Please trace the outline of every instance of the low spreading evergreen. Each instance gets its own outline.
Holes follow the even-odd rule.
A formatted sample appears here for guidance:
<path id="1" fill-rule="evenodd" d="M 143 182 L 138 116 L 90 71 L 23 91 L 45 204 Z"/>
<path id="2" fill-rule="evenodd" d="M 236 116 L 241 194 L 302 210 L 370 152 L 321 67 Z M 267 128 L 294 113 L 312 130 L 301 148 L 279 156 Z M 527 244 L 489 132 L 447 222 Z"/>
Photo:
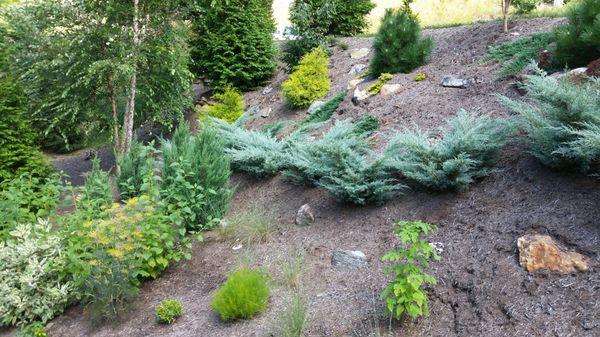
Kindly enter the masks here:
<path id="1" fill-rule="evenodd" d="M 536 33 L 526 37 L 506 42 L 489 48 L 488 55 L 484 58 L 484 62 L 497 62 L 502 65 L 497 77 L 504 77 L 516 74 L 522 70 L 531 63 L 531 60 L 537 59 L 541 49 L 545 49 L 556 39 L 554 33 L 550 32 L 544 32 L 540 33 Z"/>
<path id="2" fill-rule="evenodd" d="M 433 135 L 419 130 L 399 133 L 391 140 L 385 153 L 389 168 L 399 171 L 403 176 L 425 187 L 437 190 L 445 190 L 449 189 L 464 190 L 477 179 L 488 175 L 491 171 L 486 167 L 493 163 L 500 148 L 507 142 L 510 129 L 508 121 L 493 119 L 486 115 L 480 116 L 462 111 L 449 122 L 448 127 L 441 129 L 438 135 Z"/>
<path id="3" fill-rule="evenodd" d="M 433 47 L 433 41 L 429 38 L 422 38 L 418 18 L 411 11 L 409 6 L 406 2 L 404 7 L 395 11 L 390 9 L 386 10 L 385 14 L 382 19 L 381 25 L 373 43 L 374 54 L 369 67 L 369 73 L 373 76 L 378 76 L 383 73 L 408 73 L 420 66 L 426 61 Z"/>
<path id="4" fill-rule="evenodd" d="M 502 96 L 502 102 L 521 117 L 520 126 L 525 132 L 531 153 L 544 164 L 552 168 L 578 170 L 585 172 L 597 172 L 600 168 L 600 92 L 600 78 L 591 78 L 581 84 L 577 84 L 567 76 L 557 79 L 541 72 L 537 75 L 528 76 L 528 80 L 522 85 L 528 94 L 528 101 L 517 101 Z"/>
<path id="5" fill-rule="evenodd" d="M 346 92 L 343 92 L 336 95 L 329 100 L 313 113 L 303 120 L 300 125 L 305 125 L 319 123 L 328 121 L 336 110 L 346 97 Z"/>

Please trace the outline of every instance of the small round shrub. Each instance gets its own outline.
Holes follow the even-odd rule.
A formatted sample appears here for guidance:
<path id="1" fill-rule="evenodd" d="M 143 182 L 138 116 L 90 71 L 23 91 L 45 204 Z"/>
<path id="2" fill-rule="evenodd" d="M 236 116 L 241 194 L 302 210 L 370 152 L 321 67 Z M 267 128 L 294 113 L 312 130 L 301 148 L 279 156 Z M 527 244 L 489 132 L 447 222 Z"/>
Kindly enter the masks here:
<path id="1" fill-rule="evenodd" d="M 231 86 L 227 85 L 223 91 L 218 93 L 213 96 L 218 102 L 210 104 L 204 107 L 201 112 L 200 117 L 202 119 L 206 118 L 206 115 L 224 120 L 230 124 L 236 121 L 244 114 L 245 106 L 242 94 L 241 94 Z"/>
<path id="2" fill-rule="evenodd" d="M 408 73 L 420 66 L 425 62 L 433 47 L 433 41 L 429 38 L 422 38 L 418 18 L 412 13 L 408 7 L 395 11 L 388 9 L 382 19 L 381 27 L 375 37 L 373 45 L 374 55 L 371 61 L 369 71 L 372 76 L 378 76 L 383 73 Z"/>
<path id="3" fill-rule="evenodd" d="M 328 71 L 329 61 L 327 53 L 321 48 L 317 48 L 303 57 L 293 73 L 291 74 L 289 79 L 282 84 L 282 94 L 285 98 L 289 106 L 295 108 L 300 108 L 307 107 L 314 101 L 325 96 L 330 88 L 329 69 Z"/>
<path id="4" fill-rule="evenodd" d="M 531 12 L 536 9 L 538 5 L 540 5 L 542 1 L 540 0 L 513 0 L 513 4 L 518 14 L 526 14 Z"/>
<path id="5" fill-rule="evenodd" d="M 216 292 L 213 299 L 212 306 L 220 315 L 223 320 L 228 321 L 238 319 L 247 319 L 252 317 L 266 308 L 269 295 L 268 276 L 263 272 L 259 270 L 255 270 L 243 268 L 231 274 L 227 280 Z"/>
<path id="6" fill-rule="evenodd" d="M 165 324 L 171 324 L 175 322 L 177 318 L 181 317 L 183 313 L 183 306 L 181 302 L 177 300 L 173 299 L 164 299 L 155 309 L 156 317 L 159 322 Z"/>

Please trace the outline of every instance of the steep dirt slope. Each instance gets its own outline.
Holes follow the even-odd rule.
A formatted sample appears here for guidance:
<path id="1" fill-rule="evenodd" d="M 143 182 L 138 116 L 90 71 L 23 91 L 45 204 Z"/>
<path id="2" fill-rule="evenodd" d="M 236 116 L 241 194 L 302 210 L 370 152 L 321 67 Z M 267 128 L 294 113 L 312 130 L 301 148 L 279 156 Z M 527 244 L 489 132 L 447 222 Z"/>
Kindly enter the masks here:
<path id="1" fill-rule="evenodd" d="M 379 207 L 352 207 L 338 204 L 323 191 L 293 186 L 280 177 L 257 180 L 238 173 L 233 181 L 237 188 L 231 214 L 257 206 L 272 213 L 278 226 L 268 243 L 251 246 L 255 264 L 268 268 L 274 280 L 270 308 L 251 321 L 222 323 L 210 307 L 211 296 L 231 268 L 245 255 L 244 250 L 233 250 L 234 242 L 221 241 L 215 233 L 208 233 L 206 242 L 195 244 L 193 259 L 172 267 L 157 280 L 145 284 L 131 314 L 120 321 L 98 327 L 90 327 L 77 306 L 52 322 L 48 332 L 53 336 L 267 336 L 273 334 L 282 309 L 292 293 L 280 283 L 281 261 L 295 249 L 305 251 L 307 268 L 303 289 L 310 305 L 308 336 L 368 336 L 375 321 L 387 329 L 387 321 L 373 318 L 379 309 L 375 299 L 388 282 L 379 257 L 398 243 L 390 227 L 398 220 L 421 219 L 438 225 L 429 240 L 443 244 L 442 260 L 431 269 L 439 283 L 430 287 L 431 316 L 414 321 L 393 322 L 390 335 L 399 336 L 568 336 L 592 337 L 600 335 L 598 295 L 600 284 L 598 248 L 600 244 L 600 183 L 592 178 L 548 171 L 518 145 L 504 150 L 496 172 L 462 193 L 438 193 L 411 191 Z M 375 97 L 357 106 L 346 100 L 335 119 L 354 118 L 370 112 L 384 121 L 383 132 L 415 125 L 427 130 L 442 124 L 461 108 L 481 110 L 499 116 L 509 116 L 492 94 L 517 95 L 509 80 L 495 81 L 496 65 L 483 65 L 479 62 L 488 45 L 514 37 L 500 33 L 498 23 L 426 31 L 437 42 L 431 62 L 410 74 L 397 74 L 391 82 L 401 84 L 404 90 L 390 98 Z M 516 239 L 526 233 L 550 234 L 564 245 L 589 257 L 591 267 L 588 273 L 568 275 L 546 272 L 526 273 L 519 268 Z M 272 94 L 263 95 L 260 90 L 247 95 L 247 103 L 273 109 L 270 117 L 253 120 L 250 127 L 258 127 L 281 119 L 298 120 L 305 117 L 305 112 L 287 110 L 277 95 L 284 74 L 279 72 L 274 81 Z M 166 296 L 183 300 L 187 313 L 172 326 L 161 326 L 154 321 L 153 307 Z M 330 261 L 334 249 L 361 250 L 369 257 L 369 267 L 356 271 L 343 271 L 332 268 Z M 350 59 L 348 51 L 337 50 L 332 59 L 333 95 L 345 88 L 351 77 L 348 73 L 353 64 L 367 61 Z M 555 26 L 560 20 L 538 19 L 516 22 L 511 31 L 524 35 Z M 310 203 L 316 212 L 316 222 L 309 227 L 297 227 L 292 223 L 296 212 L 303 203 Z M 467 89 L 442 88 L 439 84 L 443 76 L 451 74 L 476 79 L 477 84 Z M 351 49 L 370 46 L 371 39 L 346 39 Z M 430 77 L 421 83 L 412 81 L 417 72 L 426 72 Z"/>

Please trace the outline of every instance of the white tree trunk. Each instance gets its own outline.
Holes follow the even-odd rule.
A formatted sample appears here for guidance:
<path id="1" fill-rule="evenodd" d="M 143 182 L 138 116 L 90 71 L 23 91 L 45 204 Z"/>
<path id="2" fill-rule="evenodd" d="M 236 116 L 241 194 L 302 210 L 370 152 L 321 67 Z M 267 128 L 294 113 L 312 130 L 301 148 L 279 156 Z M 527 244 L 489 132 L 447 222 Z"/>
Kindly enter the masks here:
<path id="1" fill-rule="evenodd" d="M 137 54 L 140 43 L 139 20 L 139 0 L 134 0 L 133 32 L 133 44 L 134 48 L 133 57 L 133 72 L 130 83 L 129 95 L 123 122 L 123 136 L 121 146 L 121 154 L 128 152 L 133 138 L 133 126 L 134 122 L 135 106 L 137 82 Z"/>
<path id="2" fill-rule="evenodd" d="M 508 32 L 508 24 L 509 12 L 512 0 L 502 0 L 502 4 L 503 22 L 503 30 L 504 32 Z"/>

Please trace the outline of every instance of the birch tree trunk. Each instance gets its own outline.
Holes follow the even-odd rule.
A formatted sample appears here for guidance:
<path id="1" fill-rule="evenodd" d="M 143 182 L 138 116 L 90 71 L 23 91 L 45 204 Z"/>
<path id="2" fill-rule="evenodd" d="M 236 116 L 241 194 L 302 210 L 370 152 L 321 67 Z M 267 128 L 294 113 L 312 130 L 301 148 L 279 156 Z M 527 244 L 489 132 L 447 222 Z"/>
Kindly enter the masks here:
<path id="1" fill-rule="evenodd" d="M 137 82 L 137 64 L 138 50 L 140 43 L 139 14 L 139 0 L 134 0 L 133 31 L 133 73 L 130 82 L 129 95 L 126 107 L 123 124 L 123 134 L 121 144 L 121 154 L 128 153 L 133 137 L 133 129 L 135 109 L 136 92 Z"/>
<path id="2" fill-rule="evenodd" d="M 111 103 L 112 112 L 113 134 L 113 148 L 115 152 L 115 155 L 118 155 L 120 151 L 119 149 L 120 145 L 120 136 L 118 114 L 118 108 L 116 98 L 116 92 L 114 86 L 112 75 L 108 75 L 107 84 L 109 91 Z M 117 176 L 120 172 L 120 167 L 117 160 L 115 164 L 115 168 Z"/>
<path id="3" fill-rule="evenodd" d="M 503 30 L 505 33 L 508 32 L 508 25 L 509 11 L 511 4 L 512 0 L 502 0 L 502 4 L 503 22 Z"/>

